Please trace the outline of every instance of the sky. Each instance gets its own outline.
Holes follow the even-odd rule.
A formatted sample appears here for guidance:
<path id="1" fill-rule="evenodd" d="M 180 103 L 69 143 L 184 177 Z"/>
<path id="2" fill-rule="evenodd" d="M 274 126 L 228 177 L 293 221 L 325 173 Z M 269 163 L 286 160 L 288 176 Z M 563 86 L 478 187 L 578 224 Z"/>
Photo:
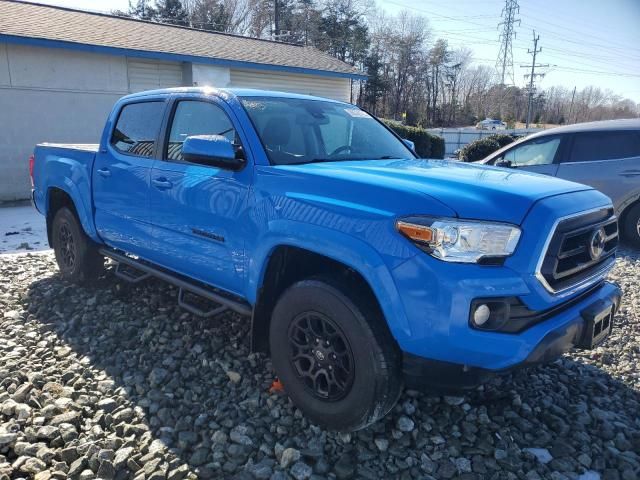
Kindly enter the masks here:
<path id="1" fill-rule="evenodd" d="M 544 77 L 535 79 L 539 89 L 557 85 L 571 89 L 576 86 L 578 90 L 590 85 L 610 90 L 619 95 L 640 102 L 640 0 L 518 0 L 520 22 L 516 27 L 516 36 L 513 47 L 515 85 L 524 86 L 526 81 L 523 75 L 531 70 L 520 65 L 531 65 L 531 56 L 526 51 L 533 49 L 533 29 L 539 37 L 538 48 L 542 48 L 536 59 L 536 63 L 550 65 L 535 71 L 545 73 Z M 376 0 L 377 7 L 392 16 L 404 10 L 427 18 L 432 32 L 432 39 L 445 38 L 452 48 L 463 47 L 472 50 L 474 62 L 494 66 L 499 52 L 499 24 L 505 0 Z M 44 3 L 97 11 L 127 10 L 129 0 L 35 0 Z"/>

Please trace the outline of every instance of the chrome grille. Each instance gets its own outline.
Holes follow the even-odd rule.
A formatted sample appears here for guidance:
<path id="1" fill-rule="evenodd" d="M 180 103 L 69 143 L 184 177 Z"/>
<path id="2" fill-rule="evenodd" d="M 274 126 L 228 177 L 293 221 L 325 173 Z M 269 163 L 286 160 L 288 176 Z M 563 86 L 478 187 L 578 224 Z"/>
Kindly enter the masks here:
<path id="1" fill-rule="evenodd" d="M 548 290 L 555 293 L 569 289 L 575 286 L 595 280 L 614 262 L 615 254 L 618 243 L 618 229 L 617 218 L 611 208 L 604 208 L 561 219 L 557 223 L 548 243 L 546 251 L 540 263 L 537 273 L 539 279 Z"/>

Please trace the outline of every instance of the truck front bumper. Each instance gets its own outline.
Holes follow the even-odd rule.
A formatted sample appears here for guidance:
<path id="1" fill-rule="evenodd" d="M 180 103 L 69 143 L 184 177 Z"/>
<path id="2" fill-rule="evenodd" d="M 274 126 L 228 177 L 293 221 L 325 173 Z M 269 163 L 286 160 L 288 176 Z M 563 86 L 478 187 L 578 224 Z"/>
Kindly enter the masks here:
<path id="1" fill-rule="evenodd" d="M 464 363 L 431 359 L 404 351 L 403 370 L 406 387 L 421 390 L 434 390 L 447 391 L 473 388 L 494 376 L 504 374 L 523 367 L 550 362 L 574 347 L 589 349 L 604 341 L 612 327 L 614 315 L 619 307 L 622 293 L 618 286 L 609 282 L 605 282 L 577 302 L 573 302 L 569 308 L 562 310 L 559 314 L 546 319 L 543 323 L 551 326 L 536 344 L 531 345 L 529 337 L 524 343 L 531 346 L 522 360 L 518 360 L 514 355 L 514 362 L 503 368 L 492 369 Z M 530 336 L 531 332 L 526 330 L 518 334 L 500 333 L 507 338 L 511 337 L 515 343 L 522 345 L 523 336 Z M 538 330 L 545 325 L 537 325 Z"/>

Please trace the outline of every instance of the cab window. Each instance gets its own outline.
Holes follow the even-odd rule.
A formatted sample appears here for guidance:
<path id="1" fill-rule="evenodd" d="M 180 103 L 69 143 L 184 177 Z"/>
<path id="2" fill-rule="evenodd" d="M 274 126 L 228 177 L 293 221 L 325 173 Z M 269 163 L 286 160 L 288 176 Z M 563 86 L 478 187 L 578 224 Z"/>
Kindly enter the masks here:
<path id="1" fill-rule="evenodd" d="M 164 102 L 160 101 L 152 101 L 128 104 L 123 107 L 120 113 L 114 129 L 111 136 L 110 144 L 117 150 L 123 153 L 144 157 L 152 157 L 154 152 L 155 143 L 159 133 L 165 106 Z"/>
<path id="2" fill-rule="evenodd" d="M 231 121 L 225 112 L 218 106 L 210 102 L 187 100 L 178 102 L 172 121 L 164 159 L 175 161 L 183 161 L 182 148 L 185 139 L 190 136 L 201 135 L 218 135 L 223 136 L 233 143 L 238 151 L 240 143 L 237 133 Z"/>
<path id="3" fill-rule="evenodd" d="M 508 161 L 513 166 L 521 166 L 544 165 L 553 163 L 561 141 L 560 137 L 541 137 L 529 141 L 519 145 L 505 152 L 499 160 Z"/>

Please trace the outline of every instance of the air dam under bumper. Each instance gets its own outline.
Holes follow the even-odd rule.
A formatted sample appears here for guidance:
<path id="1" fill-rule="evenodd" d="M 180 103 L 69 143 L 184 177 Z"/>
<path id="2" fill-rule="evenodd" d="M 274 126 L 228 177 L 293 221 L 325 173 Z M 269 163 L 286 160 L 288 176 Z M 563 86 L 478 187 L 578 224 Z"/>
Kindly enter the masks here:
<path id="1" fill-rule="evenodd" d="M 405 352 L 403 356 L 403 370 L 406 387 L 418 390 L 430 390 L 451 391 L 474 388 L 495 375 L 502 375 L 520 368 L 553 361 L 567 351 L 574 347 L 588 349 L 594 346 L 589 342 L 594 314 L 606 309 L 607 305 L 612 305 L 611 322 L 620 304 L 622 293 L 618 286 L 609 282 L 605 283 L 582 302 L 570 309 L 573 318 L 547 333 L 542 339 L 528 354 L 524 360 L 516 362 L 506 368 L 495 370 L 455 363 L 429 359 Z M 508 336 L 518 336 L 512 334 L 504 333 Z M 605 337 L 598 341 L 603 341 Z"/>

